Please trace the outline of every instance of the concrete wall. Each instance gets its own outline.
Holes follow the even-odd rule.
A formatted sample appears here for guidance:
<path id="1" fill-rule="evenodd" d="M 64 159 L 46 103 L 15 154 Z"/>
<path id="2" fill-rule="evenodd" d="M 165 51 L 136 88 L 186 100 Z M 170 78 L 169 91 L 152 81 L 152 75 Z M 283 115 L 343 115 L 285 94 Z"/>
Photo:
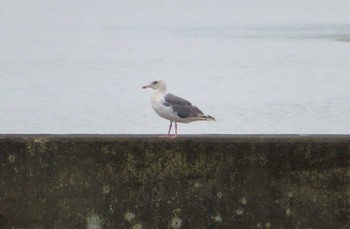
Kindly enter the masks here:
<path id="1" fill-rule="evenodd" d="M 73 136 L 27 135 L 0 135 L 0 228 L 87 228 L 91 229 L 108 228 L 159 229 L 170 228 L 177 229 L 216 228 L 311 228 L 315 229 L 330 228 L 350 228 L 350 136 L 228 136 L 224 135 L 210 136 L 186 136 L 175 139 L 162 139 L 152 136 L 93 136 L 89 135 Z"/>

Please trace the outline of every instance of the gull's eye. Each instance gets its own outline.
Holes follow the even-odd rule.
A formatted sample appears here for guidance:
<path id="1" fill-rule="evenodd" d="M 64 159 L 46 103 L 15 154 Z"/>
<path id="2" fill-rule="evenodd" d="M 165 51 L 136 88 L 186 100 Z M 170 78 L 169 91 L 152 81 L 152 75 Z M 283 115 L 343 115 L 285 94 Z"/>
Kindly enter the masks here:
<path id="1" fill-rule="evenodd" d="M 158 84 L 158 81 L 153 81 L 151 84 L 156 85 L 154 84 Z"/>

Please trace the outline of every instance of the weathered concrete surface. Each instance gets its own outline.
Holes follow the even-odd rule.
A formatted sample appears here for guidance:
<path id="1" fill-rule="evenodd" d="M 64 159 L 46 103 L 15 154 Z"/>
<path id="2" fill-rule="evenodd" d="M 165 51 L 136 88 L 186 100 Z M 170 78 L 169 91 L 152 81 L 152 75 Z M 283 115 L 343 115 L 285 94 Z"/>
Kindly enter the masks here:
<path id="1" fill-rule="evenodd" d="M 187 229 L 206 228 L 328 228 L 350 228 L 350 136 L 234 136 L 228 135 L 206 136 L 186 136 L 175 139 L 162 139 L 152 136 L 97 136 L 87 135 L 76 136 L 24 135 L 0 135 L 0 228 L 122 228 L 147 228 L 151 229 L 176 228 Z"/>

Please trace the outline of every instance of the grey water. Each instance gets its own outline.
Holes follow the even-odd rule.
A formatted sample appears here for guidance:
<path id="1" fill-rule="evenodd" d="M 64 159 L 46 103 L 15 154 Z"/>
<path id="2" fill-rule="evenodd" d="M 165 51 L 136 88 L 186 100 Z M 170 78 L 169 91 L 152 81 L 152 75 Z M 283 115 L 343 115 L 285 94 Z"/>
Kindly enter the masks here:
<path id="1" fill-rule="evenodd" d="M 179 124 L 179 134 L 350 134 L 350 23 L 284 23 L 280 24 L 262 23 L 243 23 L 199 25 L 126 25 L 118 22 L 106 24 L 103 20 L 92 25 L 81 23 L 29 23 L 28 27 L 19 25 L 4 27 L 0 39 L 0 133 L 37 133 L 66 134 L 83 133 L 112 134 L 155 134 L 166 133 L 169 123 L 155 114 L 150 105 L 150 90 L 141 90 L 142 86 L 154 80 L 161 79 L 167 81 L 169 91 L 190 101 L 206 113 L 215 117 L 217 122 L 198 122 L 187 124 Z"/>

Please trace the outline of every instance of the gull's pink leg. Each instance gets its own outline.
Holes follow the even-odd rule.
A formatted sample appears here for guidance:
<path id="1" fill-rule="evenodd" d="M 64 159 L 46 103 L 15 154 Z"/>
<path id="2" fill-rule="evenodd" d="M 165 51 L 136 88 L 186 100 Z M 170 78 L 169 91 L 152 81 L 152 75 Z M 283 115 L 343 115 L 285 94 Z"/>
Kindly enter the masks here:
<path id="1" fill-rule="evenodd" d="M 170 136 L 170 134 L 172 126 L 172 121 L 170 121 L 169 129 L 168 132 L 168 136 Z"/>
<path id="2" fill-rule="evenodd" d="M 158 136 L 161 137 L 171 138 L 170 132 L 171 132 L 172 125 L 172 121 L 170 121 L 169 130 L 168 129 L 168 134 L 166 135 Z"/>
<path id="3" fill-rule="evenodd" d="M 175 122 L 175 137 L 177 137 L 177 122 Z"/>
<path id="4" fill-rule="evenodd" d="M 170 129 L 167 137 L 168 138 L 176 138 L 177 136 L 177 122 L 175 122 L 175 135 L 170 135 Z"/>
<path id="5" fill-rule="evenodd" d="M 175 122 L 175 135 L 170 135 L 170 128 L 169 130 L 167 138 L 176 138 L 177 136 L 177 122 Z M 172 126 L 172 121 L 171 124 Z"/>
<path id="6" fill-rule="evenodd" d="M 170 132 L 171 134 L 172 122 L 173 121 L 170 121 L 169 130 L 168 129 L 168 133 L 169 134 L 160 136 L 158 137 L 172 138 L 176 138 L 177 136 L 177 122 L 175 122 L 175 135 L 171 135 Z"/>

